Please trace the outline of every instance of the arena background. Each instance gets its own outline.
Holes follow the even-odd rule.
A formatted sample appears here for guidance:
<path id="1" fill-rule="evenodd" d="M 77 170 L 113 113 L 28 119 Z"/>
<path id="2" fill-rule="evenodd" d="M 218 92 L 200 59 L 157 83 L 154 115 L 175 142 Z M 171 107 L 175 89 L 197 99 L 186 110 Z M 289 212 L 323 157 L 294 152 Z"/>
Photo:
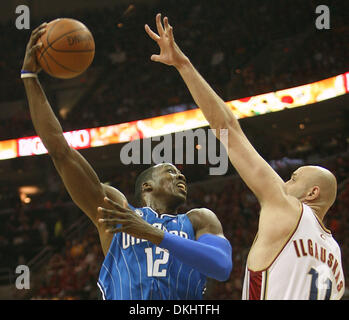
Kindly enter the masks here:
<path id="1" fill-rule="evenodd" d="M 168 16 L 174 28 L 176 40 L 198 69 L 226 102 L 311 83 L 349 72 L 348 37 L 348 2 L 299 0 L 285 1 L 171 1 L 75 1 L 23 1 L 1 2 L 0 27 L 0 141 L 35 136 L 30 119 L 23 86 L 19 74 L 30 31 L 15 29 L 15 8 L 20 4 L 29 5 L 31 12 L 31 28 L 58 17 L 71 17 L 83 21 L 95 36 L 96 55 L 92 66 L 80 77 L 70 80 L 56 80 L 42 73 L 40 78 L 49 100 L 60 120 L 64 131 L 100 127 L 154 117 L 195 108 L 187 89 L 175 70 L 150 61 L 150 55 L 158 51 L 155 45 L 144 32 L 144 23 L 154 26 L 155 13 L 160 12 Z M 39 155 L 0 160 L 0 299 L 97 299 L 96 281 L 103 258 L 96 230 L 80 210 L 72 203 L 48 155 Z M 335 173 L 338 180 L 338 199 L 327 215 L 325 223 L 332 231 L 341 248 L 346 284 L 344 299 L 348 299 L 349 231 L 349 96 L 347 92 L 337 97 L 302 107 L 241 119 L 240 123 L 254 146 L 285 179 L 296 166 L 309 163 L 323 165 Z M 242 280 L 245 260 L 256 231 L 258 218 L 258 203 L 230 165 L 227 175 L 220 177 L 208 176 L 208 165 L 180 165 L 190 184 L 187 204 L 183 210 L 199 206 L 207 207 L 216 212 L 233 247 L 234 253 L 234 268 L 229 280 L 222 283 L 209 280 L 205 299 L 241 299 Z M 101 180 L 117 187 L 131 199 L 135 177 L 146 166 L 136 165 L 125 166 L 121 164 L 119 155 L 122 144 L 112 144 L 107 146 L 81 150 L 98 174 Z M 317 30 L 315 26 L 315 7 L 320 4 L 327 4 L 330 9 L 330 30 Z M 30 290 L 19 290 L 15 288 L 16 266 L 25 264 L 30 267 Z"/>

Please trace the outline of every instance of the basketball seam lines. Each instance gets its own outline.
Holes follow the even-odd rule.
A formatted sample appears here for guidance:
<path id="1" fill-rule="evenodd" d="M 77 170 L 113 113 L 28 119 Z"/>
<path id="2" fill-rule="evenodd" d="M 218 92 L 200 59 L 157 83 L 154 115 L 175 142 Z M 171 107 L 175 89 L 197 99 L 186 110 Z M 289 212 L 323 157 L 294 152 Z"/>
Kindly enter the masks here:
<path id="1" fill-rule="evenodd" d="M 45 62 L 49 72 L 50 73 L 52 74 L 52 71 L 47 61 L 45 56 L 41 57 L 43 58 Z"/>
<path id="2" fill-rule="evenodd" d="M 87 28 L 83 27 L 74 30 L 69 32 L 62 35 L 58 38 L 53 41 L 53 43 L 50 43 L 49 41 L 49 37 L 50 33 L 53 29 L 56 24 L 50 29 L 48 36 L 47 34 L 47 39 L 48 47 L 49 47 L 53 50 L 59 52 L 90 52 L 94 51 L 94 49 L 78 50 L 65 50 L 55 49 L 52 45 L 63 37 L 67 35 L 68 34 L 81 30 L 85 29 L 89 30 Z"/>
<path id="3" fill-rule="evenodd" d="M 65 33 L 66 34 L 63 34 L 59 37 L 55 39 L 51 44 L 49 41 L 49 36 L 48 34 L 47 39 L 48 47 L 50 47 L 54 50 L 59 51 L 59 48 L 58 50 L 53 48 L 52 45 L 56 42 L 61 39 L 65 36 L 74 32 L 87 29 L 88 31 L 88 29 L 84 27 L 80 27 L 82 28 L 75 29 Z M 50 31 L 53 29 L 52 27 Z M 62 51 L 64 51 L 63 49 Z"/>
<path id="4" fill-rule="evenodd" d="M 73 30 L 66 33 L 65 33 L 56 39 L 51 43 L 49 41 L 49 35 L 52 30 L 54 27 L 59 21 L 49 30 L 47 37 L 47 44 L 48 44 L 44 51 L 41 53 L 40 58 L 41 59 L 44 53 L 46 53 L 49 48 L 50 48 L 56 51 L 60 51 L 58 50 L 53 48 L 52 45 L 56 42 L 61 39 L 65 36 L 71 33 L 81 30 L 88 29 L 83 27 L 76 29 Z M 61 50 L 64 52 L 68 52 L 70 51 L 65 51 Z M 91 51 L 93 51 L 92 49 Z"/>
<path id="5" fill-rule="evenodd" d="M 81 73 L 81 71 L 77 71 L 69 68 L 61 64 L 57 61 L 47 52 L 47 55 L 58 65 L 64 69 L 66 69 L 68 71 L 75 73 Z"/>
<path id="6" fill-rule="evenodd" d="M 49 49 L 47 48 L 50 48 L 49 40 L 49 36 L 52 31 L 59 21 L 59 19 L 52 27 L 48 32 L 48 34 L 46 36 L 47 44 L 48 44 L 47 46 L 41 54 L 40 56 L 40 60 L 42 58 L 44 53 Z"/>
<path id="7" fill-rule="evenodd" d="M 47 45 L 53 49 L 52 46 L 53 44 L 59 40 L 60 40 L 68 34 L 78 31 L 86 29 L 88 29 L 83 27 L 77 29 L 69 30 L 71 31 L 62 34 L 56 39 L 51 43 L 50 44 L 49 37 L 50 33 L 53 29 L 53 27 L 58 23 L 55 23 L 55 24 L 51 29 L 47 35 Z"/>
<path id="8" fill-rule="evenodd" d="M 95 51 L 94 49 L 82 50 L 64 50 L 56 49 L 52 47 L 49 47 L 52 49 L 57 52 L 63 52 L 76 53 L 87 52 L 91 52 Z"/>

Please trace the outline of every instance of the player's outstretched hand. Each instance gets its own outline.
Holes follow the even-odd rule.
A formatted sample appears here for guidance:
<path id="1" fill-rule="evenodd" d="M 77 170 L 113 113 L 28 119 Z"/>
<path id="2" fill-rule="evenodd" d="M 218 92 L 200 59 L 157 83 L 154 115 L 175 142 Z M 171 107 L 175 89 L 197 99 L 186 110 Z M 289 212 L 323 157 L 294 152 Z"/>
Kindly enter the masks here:
<path id="1" fill-rule="evenodd" d="M 22 70 L 30 71 L 34 73 L 40 72 L 41 68 L 37 61 L 36 56 L 36 50 L 42 46 L 42 43 L 37 43 L 38 40 L 42 34 L 46 32 L 46 29 L 47 23 L 45 22 L 38 27 L 32 31 L 31 36 L 26 48 L 25 56 L 22 68 Z"/>
<path id="2" fill-rule="evenodd" d="M 151 57 L 151 60 L 157 62 L 161 62 L 161 63 L 179 68 L 189 60 L 180 49 L 176 43 L 174 39 L 173 33 L 173 29 L 170 25 L 167 17 L 164 17 L 162 25 L 161 16 L 159 12 L 156 16 L 156 23 L 158 34 L 151 30 L 147 23 L 145 26 L 145 30 L 150 37 L 159 45 L 160 50 L 160 54 L 158 55 L 153 54 Z"/>
<path id="3" fill-rule="evenodd" d="M 106 232 L 113 233 L 124 232 L 136 238 L 145 239 L 150 241 L 155 244 L 159 244 L 163 238 L 163 231 L 159 230 L 160 229 L 154 227 L 144 220 L 137 213 L 130 209 L 127 205 L 123 207 L 117 203 L 106 197 L 105 197 L 103 201 L 114 209 L 109 209 L 101 207 L 98 207 L 98 212 L 104 216 L 98 220 L 99 224 L 105 226 Z"/>

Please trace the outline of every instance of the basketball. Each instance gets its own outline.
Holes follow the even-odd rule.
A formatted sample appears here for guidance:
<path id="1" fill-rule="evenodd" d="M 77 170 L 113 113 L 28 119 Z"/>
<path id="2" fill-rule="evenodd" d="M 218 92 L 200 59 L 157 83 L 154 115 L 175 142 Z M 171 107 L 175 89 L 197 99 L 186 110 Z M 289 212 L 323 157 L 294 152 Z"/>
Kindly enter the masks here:
<path id="1" fill-rule="evenodd" d="M 87 27 L 81 22 L 74 19 L 66 18 L 61 18 L 52 21 L 47 24 L 46 31 L 38 40 L 38 43 L 42 42 L 42 47 L 37 50 L 37 58 L 38 62 L 44 71 L 53 77 L 64 79 L 74 78 L 82 73 L 89 67 L 93 60 L 95 52 L 95 45 L 93 36 Z"/>

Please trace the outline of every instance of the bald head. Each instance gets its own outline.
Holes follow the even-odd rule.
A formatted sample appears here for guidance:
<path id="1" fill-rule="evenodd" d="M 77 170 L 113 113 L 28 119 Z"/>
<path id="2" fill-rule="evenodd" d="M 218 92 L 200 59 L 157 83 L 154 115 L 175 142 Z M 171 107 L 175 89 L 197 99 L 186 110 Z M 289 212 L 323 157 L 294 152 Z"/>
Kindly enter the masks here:
<path id="1" fill-rule="evenodd" d="M 315 204 L 320 207 L 325 211 L 329 209 L 335 201 L 337 192 L 337 182 L 335 176 L 328 170 L 319 166 L 302 166 L 293 173 L 291 179 L 287 184 L 288 193 L 295 196 L 302 201 Z"/>

